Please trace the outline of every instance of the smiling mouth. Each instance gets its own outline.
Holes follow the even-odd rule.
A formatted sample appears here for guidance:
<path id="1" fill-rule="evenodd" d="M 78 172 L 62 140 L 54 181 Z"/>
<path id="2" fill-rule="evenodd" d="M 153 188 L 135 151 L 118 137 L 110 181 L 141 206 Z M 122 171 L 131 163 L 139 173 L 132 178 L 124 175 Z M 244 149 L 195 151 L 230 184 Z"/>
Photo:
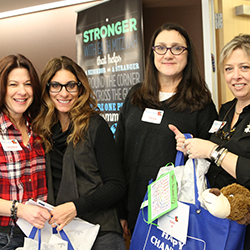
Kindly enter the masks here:
<path id="1" fill-rule="evenodd" d="M 24 103 L 28 100 L 26 99 L 16 99 L 14 98 L 15 101 L 20 103 Z"/>
<path id="2" fill-rule="evenodd" d="M 58 100 L 59 103 L 66 104 L 70 102 L 72 100 Z"/>
<path id="3" fill-rule="evenodd" d="M 242 83 L 244 84 L 233 84 L 234 87 L 242 87 L 246 84 Z"/>

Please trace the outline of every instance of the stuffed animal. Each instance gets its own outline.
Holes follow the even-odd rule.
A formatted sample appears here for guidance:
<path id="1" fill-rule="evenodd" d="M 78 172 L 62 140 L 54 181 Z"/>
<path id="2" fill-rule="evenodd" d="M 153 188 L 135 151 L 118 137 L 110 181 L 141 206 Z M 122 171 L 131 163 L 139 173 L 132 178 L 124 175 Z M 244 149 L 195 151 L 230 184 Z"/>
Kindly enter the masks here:
<path id="1" fill-rule="evenodd" d="M 201 202 L 210 213 L 217 217 L 222 218 L 227 218 L 236 221 L 241 224 L 250 224 L 250 191 L 246 188 L 238 184 L 234 183 L 225 187 L 220 190 L 216 188 L 208 189 L 204 191 L 201 195 Z"/>

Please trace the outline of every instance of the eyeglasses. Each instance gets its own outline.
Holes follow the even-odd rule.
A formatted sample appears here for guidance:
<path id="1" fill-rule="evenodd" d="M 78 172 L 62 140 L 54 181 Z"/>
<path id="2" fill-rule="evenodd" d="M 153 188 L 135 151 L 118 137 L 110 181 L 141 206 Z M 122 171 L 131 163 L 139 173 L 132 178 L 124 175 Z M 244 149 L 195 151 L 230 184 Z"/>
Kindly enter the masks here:
<path id="1" fill-rule="evenodd" d="M 75 83 L 77 82 L 71 81 L 69 82 L 64 85 L 57 82 L 55 82 L 47 83 L 48 88 L 49 86 L 49 91 L 53 93 L 58 93 L 63 89 L 61 88 L 65 87 L 66 91 L 70 93 L 73 93 L 78 91 L 78 87 L 82 86 L 81 85 L 81 82 Z"/>
<path id="2" fill-rule="evenodd" d="M 232 128 L 229 132 L 225 132 L 222 130 L 218 130 L 215 134 L 216 136 L 223 140 L 230 140 L 232 136 L 236 129 L 237 128 Z"/>
<path id="3" fill-rule="evenodd" d="M 154 51 L 158 54 L 161 55 L 165 55 L 169 49 L 170 51 L 173 55 L 178 55 L 182 54 L 186 49 L 187 51 L 187 48 L 183 46 L 178 46 L 168 47 L 161 45 L 155 45 L 157 46 L 153 46 L 152 49 Z"/>

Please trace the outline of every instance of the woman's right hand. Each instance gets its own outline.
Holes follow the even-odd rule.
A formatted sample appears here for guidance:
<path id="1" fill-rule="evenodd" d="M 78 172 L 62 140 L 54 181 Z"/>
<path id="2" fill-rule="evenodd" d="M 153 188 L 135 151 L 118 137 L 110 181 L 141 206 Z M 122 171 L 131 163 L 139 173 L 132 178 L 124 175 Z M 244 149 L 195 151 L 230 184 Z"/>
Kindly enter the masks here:
<path id="1" fill-rule="evenodd" d="M 177 151 L 180 151 L 184 153 L 184 155 L 187 155 L 187 149 L 185 143 L 186 140 L 184 134 L 179 131 L 177 127 L 171 124 L 169 124 L 169 129 L 174 132 L 176 141 L 176 147 Z"/>
<path id="2" fill-rule="evenodd" d="M 120 219 L 120 221 L 123 231 L 123 236 L 125 241 L 127 235 L 128 236 L 129 236 L 129 232 L 128 225 L 127 221 L 123 219 Z"/>
<path id="3" fill-rule="evenodd" d="M 39 229 L 41 229 L 44 227 L 45 223 L 45 222 L 49 220 L 51 216 L 47 209 L 38 206 L 32 205 L 28 205 L 20 203 L 19 202 L 17 209 L 17 217 L 25 220 L 35 227 Z"/>

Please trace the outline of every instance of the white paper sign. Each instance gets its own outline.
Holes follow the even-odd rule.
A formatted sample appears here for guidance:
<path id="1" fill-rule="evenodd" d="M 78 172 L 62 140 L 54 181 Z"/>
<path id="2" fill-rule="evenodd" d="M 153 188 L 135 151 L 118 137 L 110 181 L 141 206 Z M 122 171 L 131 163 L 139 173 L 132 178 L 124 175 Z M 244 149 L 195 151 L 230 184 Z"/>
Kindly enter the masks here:
<path id="1" fill-rule="evenodd" d="M 175 209 L 164 215 L 159 218 L 158 217 L 158 221 L 159 229 L 160 229 L 185 244 L 186 244 L 187 234 L 188 229 L 189 213 L 190 207 L 182 202 L 178 202 L 178 207 Z"/>

